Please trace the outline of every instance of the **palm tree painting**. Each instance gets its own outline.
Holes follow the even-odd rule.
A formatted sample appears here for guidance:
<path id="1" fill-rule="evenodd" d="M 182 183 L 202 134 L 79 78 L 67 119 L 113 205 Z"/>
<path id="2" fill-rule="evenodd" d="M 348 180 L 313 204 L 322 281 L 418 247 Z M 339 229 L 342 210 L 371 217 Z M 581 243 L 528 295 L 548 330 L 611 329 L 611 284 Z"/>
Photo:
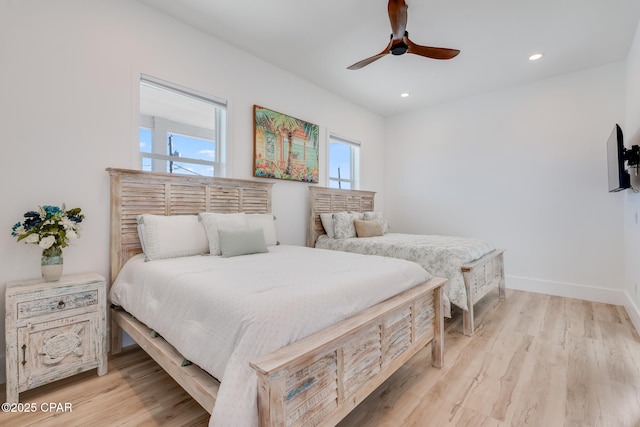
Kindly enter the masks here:
<path id="1" fill-rule="evenodd" d="M 319 150 L 318 146 L 319 132 L 318 126 L 259 106 L 254 105 L 254 176 L 258 177 L 283 179 L 315 183 L 319 183 L 318 168 Z"/>

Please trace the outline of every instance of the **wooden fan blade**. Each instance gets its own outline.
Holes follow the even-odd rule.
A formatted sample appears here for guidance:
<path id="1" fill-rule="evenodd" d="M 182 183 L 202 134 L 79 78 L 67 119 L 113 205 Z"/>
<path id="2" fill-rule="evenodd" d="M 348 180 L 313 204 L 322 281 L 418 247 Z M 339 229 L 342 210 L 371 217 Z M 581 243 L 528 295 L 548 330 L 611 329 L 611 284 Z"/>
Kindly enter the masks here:
<path id="1" fill-rule="evenodd" d="M 392 32 L 392 40 L 401 40 L 406 30 L 407 22 L 407 5 L 405 0 L 389 0 L 388 7 L 388 13 L 390 21 Z"/>
<path id="2" fill-rule="evenodd" d="M 378 54 L 360 61 L 348 67 L 347 68 L 347 69 L 352 70 L 357 70 L 377 60 L 390 53 L 390 49 L 392 44 L 391 40 L 386 48 L 381 52 Z"/>
<path id="3" fill-rule="evenodd" d="M 456 49 L 445 48 L 424 46 L 418 45 L 412 42 L 405 36 L 403 41 L 407 44 L 408 48 L 407 52 L 434 59 L 445 60 L 451 59 L 458 55 L 460 51 Z"/>
<path id="4" fill-rule="evenodd" d="M 388 52 L 384 52 L 358 62 L 348 67 L 347 68 L 347 69 L 352 70 L 357 70 L 379 59 L 388 54 Z"/>

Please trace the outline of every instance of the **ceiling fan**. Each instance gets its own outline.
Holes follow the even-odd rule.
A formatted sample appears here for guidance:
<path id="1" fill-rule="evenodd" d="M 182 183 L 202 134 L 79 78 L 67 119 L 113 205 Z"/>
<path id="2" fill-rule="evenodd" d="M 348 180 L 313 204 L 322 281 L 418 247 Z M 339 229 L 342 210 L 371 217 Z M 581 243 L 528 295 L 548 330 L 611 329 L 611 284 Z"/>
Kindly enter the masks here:
<path id="1" fill-rule="evenodd" d="M 388 8 L 388 12 L 392 30 L 391 39 L 386 48 L 378 54 L 358 62 L 346 68 L 353 70 L 357 70 L 373 62 L 390 53 L 394 55 L 401 55 L 408 52 L 430 58 L 444 60 L 450 59 L 458 55 L 460 51 L 456 49 L 423 46 L 413 43 L 408 37 L 408 32 L 406 31 L 407 19 L 407 5 L 405 0 L 389 0 Z"/>

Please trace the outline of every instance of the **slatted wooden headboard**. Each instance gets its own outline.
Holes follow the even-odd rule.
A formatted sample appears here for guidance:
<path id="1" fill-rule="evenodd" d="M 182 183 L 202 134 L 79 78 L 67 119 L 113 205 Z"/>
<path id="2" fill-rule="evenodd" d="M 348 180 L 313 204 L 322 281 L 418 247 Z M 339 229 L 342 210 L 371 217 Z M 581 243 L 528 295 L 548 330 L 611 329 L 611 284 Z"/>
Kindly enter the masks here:
<path id="1" fill-rule="evenodd" d="M 239 212 L 256 213 L 271 213 L 271 191 L 273 183 L 224 178 L 215 178 L 121 169 L 108 168 L 111 185 L 111 230 L 110 234 L 111 260 L 111 280 L 114 280 L 121 268 L 128 259 L 142 251 L 137 232 L 137 216 L 144 213 L 163 215 L 174 215 L 197 214 L 201 212 L 235 213 Z"/>
<path id="2" fill-rule="evenodd" d="M 375 192 L 371 191 L 355 190 L 347 190 L 330 188 L 313 186 L 309 186 L 309 212 L 310 214 L 308 223 L 306 245 L 314 248 L 316 240 L 321 234 L 325 234 L 320 218 L 320 214 L 325 213 L 331 213 L 348 211 L 361 212 L 373 211 Z"/>

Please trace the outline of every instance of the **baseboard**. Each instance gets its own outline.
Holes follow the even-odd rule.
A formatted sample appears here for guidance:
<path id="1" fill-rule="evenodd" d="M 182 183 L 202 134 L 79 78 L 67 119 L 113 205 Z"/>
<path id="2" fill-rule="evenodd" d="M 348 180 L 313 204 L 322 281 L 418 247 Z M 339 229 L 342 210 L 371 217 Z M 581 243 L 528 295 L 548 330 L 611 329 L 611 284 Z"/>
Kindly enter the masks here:
<path id="1" fill-rule="evenodd" d="M 635 329 L 640 333 L 640 310 L 626 291 L 595 287 L 561 282 L 557 282 L 514 276 L 505 276 L 506 288 L 512 289 L 578 299 L 623 306 L 626 310 Z"/>
<path id="2" fill-rule="evenodd" d="M 537 293 L 542 293 L 551 295 L 617 305 L 626 306 L 629 299 L 625 291 L 563 282 L 559 282 L 537 279 L 514 276 L 505 276 L 506 288 Z"/>
<path id="3" fill-rule="evenodd" d="M 640 335 L 640 310 L 631 297 L 627 292 L 625 292 L 626 300 L 624 306 L 636 330 Z"/>

